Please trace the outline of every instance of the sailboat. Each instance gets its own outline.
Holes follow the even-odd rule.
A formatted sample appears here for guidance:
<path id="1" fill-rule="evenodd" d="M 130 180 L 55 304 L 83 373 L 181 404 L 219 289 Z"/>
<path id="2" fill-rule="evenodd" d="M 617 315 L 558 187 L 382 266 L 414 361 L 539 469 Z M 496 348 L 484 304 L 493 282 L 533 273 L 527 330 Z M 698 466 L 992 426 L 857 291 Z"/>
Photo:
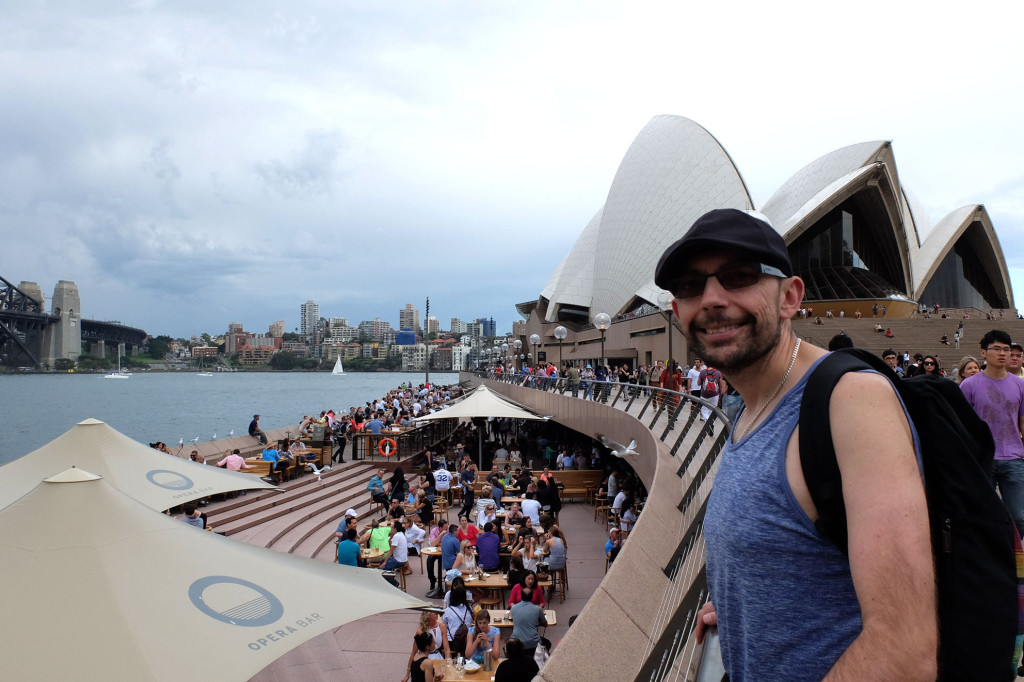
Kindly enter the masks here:
<path id="1" fill-rule="evenodd" d="M 335 366 L 332 371 L 332 375 L 343 375 L 345 374 L 340 356 L 336 360 Z"/>
<path id="2" fill-rule="evenodd" d="M 120 347 L 118 350 L 118 367 L 116 372 L 111 372 L 103 376 L 106 379 L 127 379 L 132 376 L 131 372 L 121 369 L 121 358 Z"/>
<path id="3" fill-rule="evenodd" d="M 209 377 L 213 376 L 212 372 L 204 369 L 204 362 L 205 358 L 201 356 L 200 359 L 199 371 L 197 372 L 197 376 L 204 377 Z"/>

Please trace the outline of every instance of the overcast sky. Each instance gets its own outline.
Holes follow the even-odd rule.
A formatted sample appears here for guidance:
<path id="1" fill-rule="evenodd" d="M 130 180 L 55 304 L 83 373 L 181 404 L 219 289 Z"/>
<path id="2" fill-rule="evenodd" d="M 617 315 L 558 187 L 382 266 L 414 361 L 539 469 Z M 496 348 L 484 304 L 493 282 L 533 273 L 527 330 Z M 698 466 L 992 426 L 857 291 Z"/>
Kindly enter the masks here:
<path id="1" fill-rule="evenodd" d="M 85 318 L 115 320 L 172 337 L 224 332 L 232 320 L 260 332 L 277 319 L 297 328 L 300 303 L 313 298 L 324 316 L 358 321 L 379 316 L 397 326 L 399 309 L 409 301 L 422 311 L 425 296 L 444 329 L 451 318 L 494 317 L 503 332 L 518 318 L 513 304 L 534 298 L 605 198 L 623 153 L 648 120 L 659 113 L 687 116 L 707 128 L 729 152 L 759 206 L 800 167 L 839 147 L 868 140 L 892 139 L 901 179 L 937 220 L 962 204 L 985 203 L 992 217 L 1020 296 L 1024 296 L 1024 124 L 1022 2 L 863 2 L 832 7 L 829 3 L 528 1 L 205 2 L 30 1 L 0 4 L 0 226 L 0 275 L 13 282 L 36 281 L 48 300 L 59 278 L 77 282 Z"/>

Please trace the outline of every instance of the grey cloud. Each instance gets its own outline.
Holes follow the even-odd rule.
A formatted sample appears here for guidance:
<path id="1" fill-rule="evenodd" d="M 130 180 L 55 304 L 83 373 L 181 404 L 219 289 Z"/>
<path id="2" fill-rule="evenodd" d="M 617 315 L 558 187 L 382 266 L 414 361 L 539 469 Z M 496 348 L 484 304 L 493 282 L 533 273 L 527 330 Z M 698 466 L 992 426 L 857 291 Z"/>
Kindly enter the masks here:
<path id="1" fill-rule="evenodd" d="M 338 178 L 339 174 L 337 163 L 341 146 L 341 135 L 335 132 L 322 131 L 307 133 L 305 146 L 286 161 L 275 159 L 254 163 L 253 170 L 263 182 L 267 190 L 288 198 L 326 194 L 330 193 Z"/>

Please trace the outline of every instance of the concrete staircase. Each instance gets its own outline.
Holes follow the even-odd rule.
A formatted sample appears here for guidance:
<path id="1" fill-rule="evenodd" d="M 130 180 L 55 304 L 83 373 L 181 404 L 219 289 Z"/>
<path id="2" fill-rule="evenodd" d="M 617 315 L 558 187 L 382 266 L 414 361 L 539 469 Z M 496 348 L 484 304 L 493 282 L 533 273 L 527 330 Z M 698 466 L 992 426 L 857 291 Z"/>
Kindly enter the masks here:
<path id="1" fill-rule="evenodd" d="M 269 491 L 250 491 L 245 495 L 221 503 L 213 502 L 206 510 L 209 523 L 217 531 L 241 541 L 287 553 L 334 562 L 334 533 L 346 510 L 352 507 L 362 523 L 378 515 L 371 513 L 380 506 L 372 501 L 365 486 L 379 464 L 351 462 L 336 464 L 332 470 L 319 476 L 308 474 L 283 484 L 283 492 Z M 406 478 L 411 481 L 417 477 L 413 474 Z"/>
<path id="2" fill-rule="evenodd" d="M 885 349 L 891 348 L 899 354 L 909 351 L 912 358 L 915 353 L 935 355 L 939 360 L 941 368 L 949 375 L 963 356 L 970 355 L 978 357 L 980 352 L 979 343 L 983 335 L 993 328 L 1007 331 L 1013 340 L 1024 342 L 1024 320 L 1007 317 L 990 320 L 973 315 L 964 321 L 964 333 L 958 350 L 954 345 L 953 336 L 963 315 L 958 311 L 949 311 L 950 318 L 945 319 L 933 314 L 930 319 L 924 318 L 836 318 L 828 319 L 821 317 L 822 324 L 818 325 L 811 319 L 793 321 L 794 330 L 803 339 L 822 347 L 827 347 L 829 340 L 844 330 L 857 347 L 865 349 L 880 356 Z M 895 336 L 891 339 L 873 330 L 876 322 L 887 328 L 892 328 Z M 950 345 L 943 345 L 940 338 L 946 334 Z"/>

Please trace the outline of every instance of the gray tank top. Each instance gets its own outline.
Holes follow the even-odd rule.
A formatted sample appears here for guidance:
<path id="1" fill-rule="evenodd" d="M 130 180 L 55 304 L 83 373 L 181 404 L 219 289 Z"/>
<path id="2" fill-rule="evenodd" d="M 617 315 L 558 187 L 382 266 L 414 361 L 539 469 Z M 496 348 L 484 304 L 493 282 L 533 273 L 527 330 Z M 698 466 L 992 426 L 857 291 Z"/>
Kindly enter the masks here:
<path id="1" fill-rule="evenodd" d="M 819 534 L 794 497 L 785 472 L 785 449 L 798 420 L 800 403 L 806 383 L 807 375 L 781 399 L 768 418 L 741 441 L 727 444 L 708 502 L 705 522 L 708 584 L 719 620 L 723 660 L 732 681 L 757 680 L 821 680 L 862 629 L 861 617 L 847 559 L 833 544 Z"/>

